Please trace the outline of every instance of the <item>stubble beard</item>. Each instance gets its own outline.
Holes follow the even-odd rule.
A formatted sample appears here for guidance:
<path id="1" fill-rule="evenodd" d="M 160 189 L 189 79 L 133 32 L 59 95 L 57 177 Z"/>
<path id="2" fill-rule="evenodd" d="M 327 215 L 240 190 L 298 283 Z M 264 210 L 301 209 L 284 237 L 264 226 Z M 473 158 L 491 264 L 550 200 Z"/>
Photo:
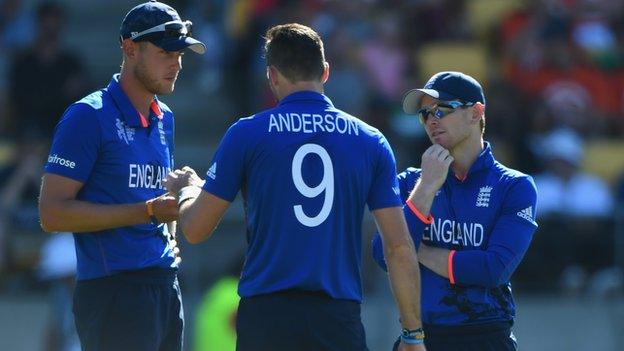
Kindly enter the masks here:
<path id="1" fill-rule="evenodd" d="M 470 133 L 464 133 L 466 134 L 455 135 L 452 139 L 447 141 L 447 145 L 443 147 L 447 148 L 449 151 L 458 150 L 467 147 L 471 144 L 471 140 L 472 136 Z"/>
<path id="2" fill-rule="evenodd" d="M 170 85 L 164 85 L 159 83 L 157 79 L 152 77 L 149 72 L 146 66 L 143 62 L 139 62 L 134 69 L 134 74 L 136 78 L 144 87 L 148 91 L 152 94 L 157 95 L 164 95 L 172 93 L 174 89 L 175 81 Z"/>

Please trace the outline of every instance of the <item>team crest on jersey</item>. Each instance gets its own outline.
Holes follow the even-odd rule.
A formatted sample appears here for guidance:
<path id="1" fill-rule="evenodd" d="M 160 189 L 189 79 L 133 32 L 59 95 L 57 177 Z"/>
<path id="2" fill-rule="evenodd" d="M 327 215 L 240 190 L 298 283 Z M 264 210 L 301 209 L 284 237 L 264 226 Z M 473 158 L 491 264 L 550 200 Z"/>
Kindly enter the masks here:
<path id="1" fill-rule="evenodd" d="M 116 120 L 117 133 L 118 137 L 128 145 L 129 145 L 130 142 L 134 140 L 135 129 L 127 126 L 118 117 Z"/>
<path id="2" fill-rule="evenodd" d="M 489 207 L 489 203 L 492 189 L 494 189 L 490 186 L 484 186 L 479 189 L 479 192 L 477 196 L 476 203 L 476 207 Z"/>

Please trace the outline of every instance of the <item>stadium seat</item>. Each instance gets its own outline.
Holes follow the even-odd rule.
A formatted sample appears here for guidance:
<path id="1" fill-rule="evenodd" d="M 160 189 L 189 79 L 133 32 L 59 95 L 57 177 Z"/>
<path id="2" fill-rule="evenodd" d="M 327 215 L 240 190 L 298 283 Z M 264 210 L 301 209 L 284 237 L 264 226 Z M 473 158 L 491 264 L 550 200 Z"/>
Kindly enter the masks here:
<path id="1" fill-rule="evenodd" d="M 460 71 L 470 75 L 483 84 L 486 82 L 487 72 L 488 66 L 486 48 L 478 43 L 452 42 L 435 42 L 430 44 L 425 45 L 418 50 L 416 60 L 417 65 L 420 69 L 422 81 L 426 81 L 434 74 L 441 71 Z"/>
<path id="2" fill-rule="evenodd" d="M 599 139 L 592 141 L 588 141 L 585 146 L 585 155 L 583 169 L 588 172 L 599 176 L 609 183 L 613 185 L 624 172 L 624 141 L 616 140 Z"/>
<path id="3" fill-rule="evenodd" d="M 468 19 L 471 29 L 478 38 L 483 39 L 487 36 L 488 32 L 493 25 L 500 22 L 504 16 L 522 5 L 522 1 L 518 0 L 507 0 L 503 1 L 499 0 L 472 0 L 467 2 L 466 3 L 466 10 L 468 15 Z"/>

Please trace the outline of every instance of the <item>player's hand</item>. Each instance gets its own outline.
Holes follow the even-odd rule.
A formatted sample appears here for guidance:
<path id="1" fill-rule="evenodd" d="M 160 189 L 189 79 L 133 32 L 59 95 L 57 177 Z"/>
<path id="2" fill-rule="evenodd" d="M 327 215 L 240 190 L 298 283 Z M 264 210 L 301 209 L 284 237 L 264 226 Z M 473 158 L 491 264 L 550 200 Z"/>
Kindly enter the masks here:
<path id="1" fill-rule="evenodd" d="M 436 191 L 440 189 L 444 183 L 447 177 L 449 168 L 454 159 L 447 150 L 438 144 L 434 144 L 425 151 L 422 156 L 421 167 L 422 171 L 421 178 L 421 186 L 427 187 L 431 191 Z"/>
<path id="2" fill-rule="evenodd" d="M 182 259 L 180 255 L 180 249 L 177 245 L 177 240 L 173 239 L 169 240 L 169 244 L 173 249 L 175 264 L 178 265 L 179 265 Z"/>
<path id="3" fill-rule="evenodd" d="M 183 187 L 191 185 L 201 187 L 203 186 L 204 182 L 191 167 L 186 166 L 181 169 L 178 169 L 169 173 L 167 177 L 163 182 L 166 188 L 170 194 L 175 195 L 180 191 Z"/>
<path id="4" fill-rule="evenodd" d="M 179 265 L 182 259 L 180 253 L 180 248 L 178 245 L 177 238 L 176 223 L 174 222 L 168 222 L 167 224 L 169 231 L 168 229 L 169 234 L 165 236 L 168 244 L 172 249 L 174 255 L 175 265 Z"/>
<path id="5" fill-rule="evenodd" d="M 179 214 L 178 210 L 177 201 L 175 197 L 167 193 L 162 195 L 151 200 L 154 215 L 160 223 L 165 223 L 177 220 Z"/>
<path id="6" fill-rule="evenodd" d="M 409 344 L 405 344 L 405 343 L 401 341 L 397 350 L 398 351 L 426 351 L 425 345 L 423 344 L 413 345 Z"/>

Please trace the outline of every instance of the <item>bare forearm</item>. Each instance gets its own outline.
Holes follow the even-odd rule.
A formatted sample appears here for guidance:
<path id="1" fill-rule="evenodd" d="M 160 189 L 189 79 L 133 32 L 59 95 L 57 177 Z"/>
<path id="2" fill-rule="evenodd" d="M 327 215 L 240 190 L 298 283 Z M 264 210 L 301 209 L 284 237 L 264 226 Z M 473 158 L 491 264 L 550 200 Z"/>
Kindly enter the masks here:
<path id="1" fill-rule="evenodd" d="M 180 228 L 184 236 L 189 243 L 193 244 L 198 243 L 204 240 L 213 232 L 205 233 L 197 229 L 198 225 L 196 224 L 198 216 L 196 206 L 194 206 L 195 202 L 198 198 L 193 198 L 182 202 L 179 208 L 180 216 L 178 222 Z"/>
<path id="2" fill-rule="evenodd" d="M 179 208 L 180 214 L 178 222 L 183 234 L 189 243 L 193 244 L 198 243 L 208 238 L 213 233 L 225 212 L 231 203 L 207 192 L 199 190 L 198 196 L 193 195 L 181 203 Z"/>
<path id="3" fill-rule="evenodd" d="M 78 233 L 83 232 L 90 232 L 146 223 L 150 222 L 150 217 L 148 216 L 145 203 L 105 205 L 76 200 L 60 200 L 40 205 L 41 222 L 43 229 L 47 232 L 54 232 L 65 231 Z"/>
<path id="4" fill-rule="evenodd" d="M 402 208 L 397 207 L 374 210 L 373 213 L 383 239 L 384 253 L 388 269 L 392 290 L 398 306 L 403 327 L 410 329 L 418 329 L 421 325 L 420 300 L 420 291 L 421 285 L 418 261 L 413 243 L 409 235 Z"/>
<path id="5" fill-rule="evenodd" d="M 410 329 L 416 329 L 422 327 L 420 305 L 420 276 L 417 259 L 413 252 L 414 248 L 410 245 L 408 245 L 392 250 L 383 248 L 388 268 L 392 290 L 400 312 L 403 327 Z"/>
<path id="6" fill-rule="evenodd" d="M 428 246 L 424 244 L 421 244 L 418 251 L 418 258 L 419 262 L 437 274 L 443 277 L 448 278 L 448 262 L 449 250 L 445 249 Z"/>
<path id="7" fill-rule="evenodd" d="M 423 216 L 428 217 L 432 206 L 433 200 L 438 189 L 427 186 L 421 182 L 420 178 L 416 184 L 409 196 L 407 201 L 412 203 L 418 210 Z"/>

